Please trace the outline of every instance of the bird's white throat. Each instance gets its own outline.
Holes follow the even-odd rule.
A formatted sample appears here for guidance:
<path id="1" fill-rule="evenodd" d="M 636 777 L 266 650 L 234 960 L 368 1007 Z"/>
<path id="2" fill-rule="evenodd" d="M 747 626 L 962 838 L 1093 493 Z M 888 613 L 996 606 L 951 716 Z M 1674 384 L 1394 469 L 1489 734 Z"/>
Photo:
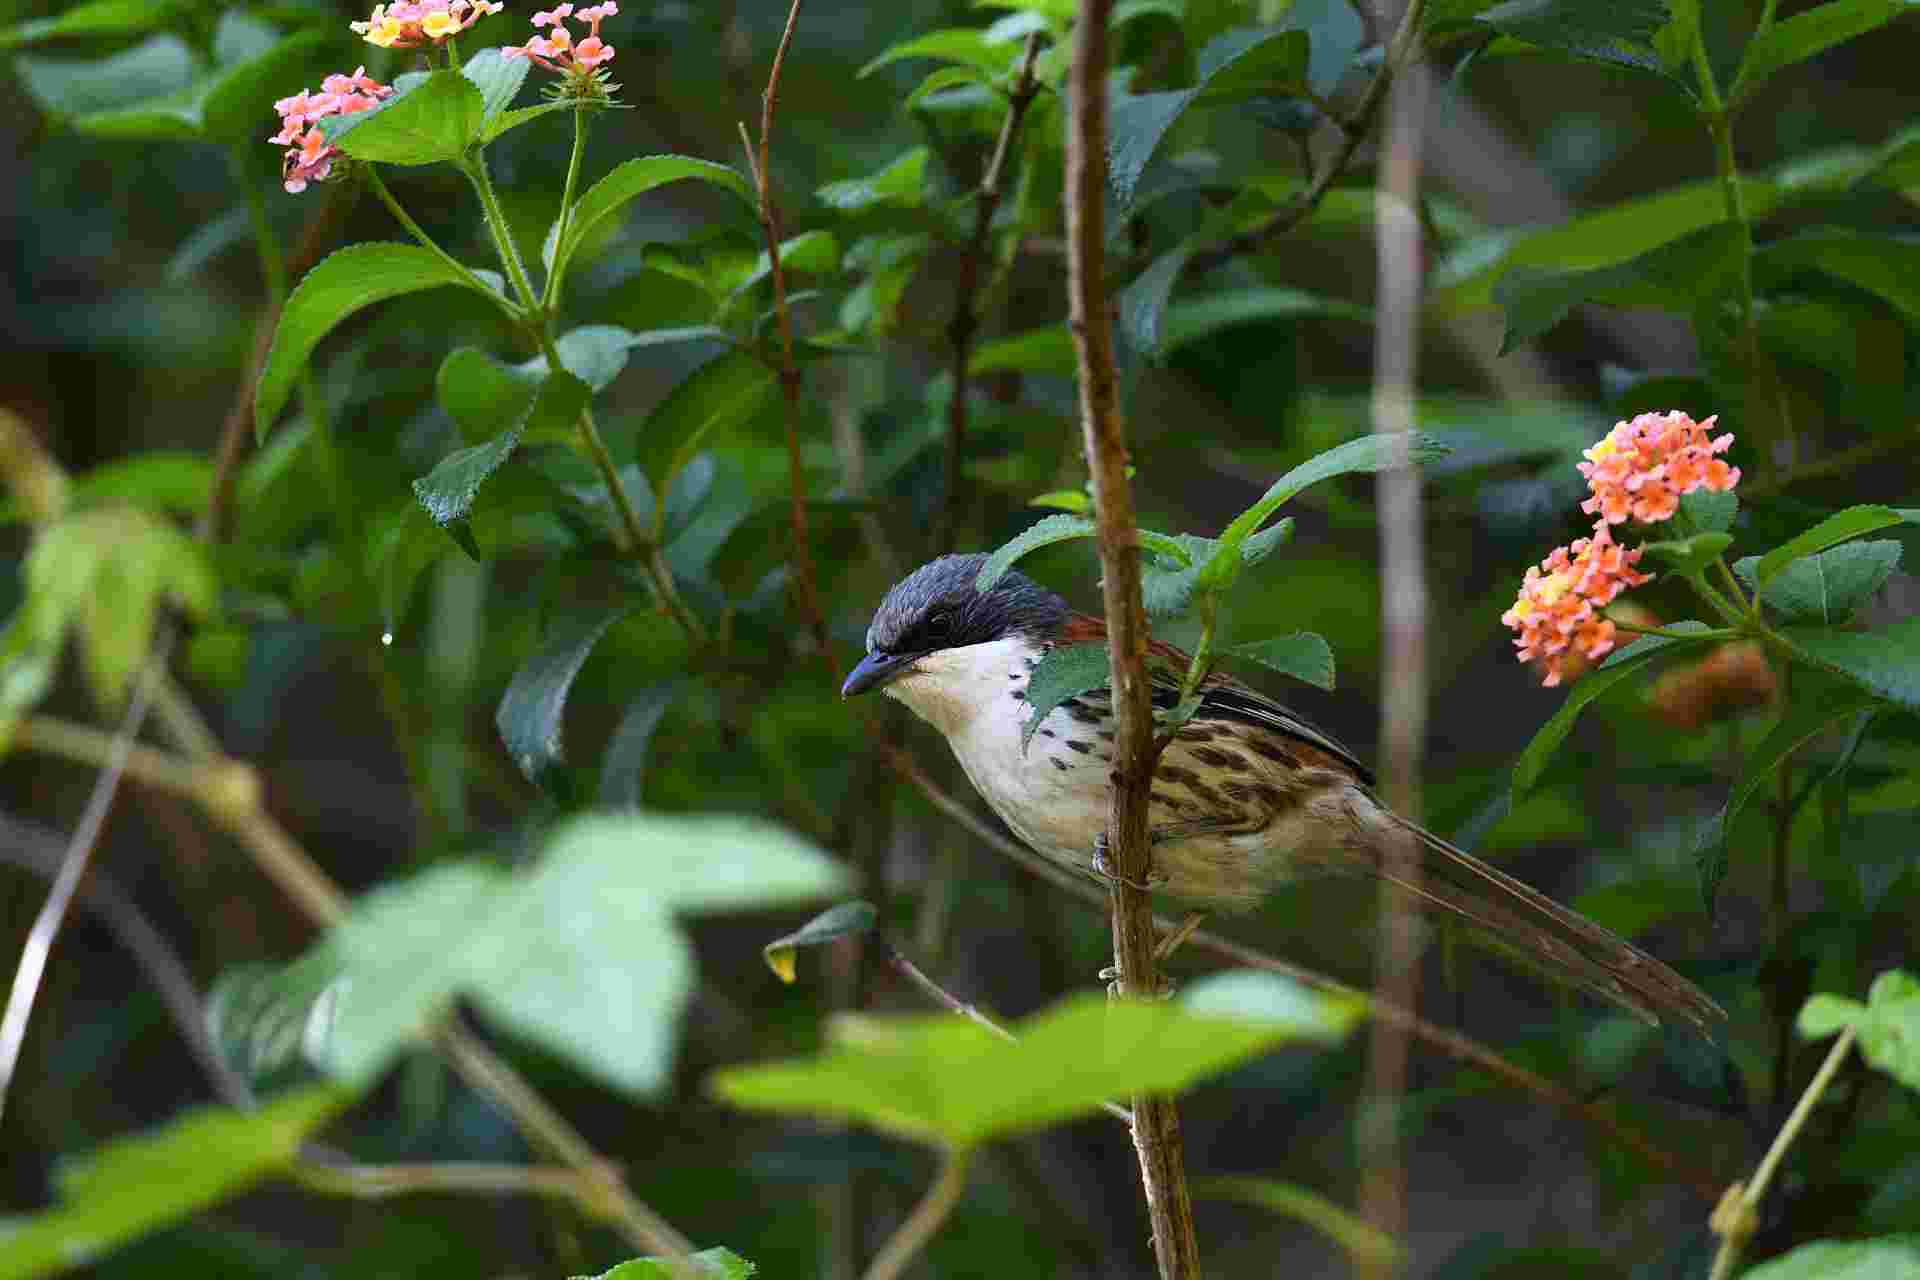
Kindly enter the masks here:
<path id="1" fill-rule="evenodd" d="M 885 693 L 903 702 L 952 741 L 974 728 L 1001 727 L 998 722 L 1005 719 L 1016 734 L 1028 708 L 1025 703 L 1009 697 L 1014 690 L 1023 689 L 1032 667 L 1044 650 L 1025 636 L 1012 636 L 989 642 L 937 651 L 915 661 L 911 672 L 885 685 Z M 996 721 L 993 726 L 976 725 L 983 716 Z"/>

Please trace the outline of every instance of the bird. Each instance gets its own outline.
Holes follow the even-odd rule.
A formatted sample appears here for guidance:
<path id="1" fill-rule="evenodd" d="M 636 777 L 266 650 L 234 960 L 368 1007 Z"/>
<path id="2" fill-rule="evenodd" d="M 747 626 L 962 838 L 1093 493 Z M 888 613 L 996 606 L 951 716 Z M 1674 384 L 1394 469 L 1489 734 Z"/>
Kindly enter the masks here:
<path id="1" fill-rule="evenodd" d="M 1201 912 L 1250 910 L 1279 885 L 1314 876 L 1345 874 L 1387 878 L 1432 908 L 1459 918 L 1478 938 L 1527 967 L 1601 998 L 1649 1023 L 1680 1020 L 1707 1034 L 1726 1014 L 1709 996 L 1665 964 L 1603 927 L 1393 812 L 1376 796 L 1367 766 L 1337 740 L 1273 699 L 1216 671 L 1200 682 L 1197 711 L 1173 732 L 1158 760 L 1151 787 L 1152 888 Z M 989 557 L 974 553 L 942 556 L 916 569 L 886 592 L 866 634 L 866 654 L 843 682 L 843 699 L 880 689 L 942 733 L 974 787 L 1020 840 L 1054 863 L 1099 879 L 1113 874 L 1103 857 L 1113 781 L 1116 723 L 1109 689 L 1096 689 L 1065 701 L 1031 727 L 1028 687 L 1043 657 L 1056 647 L 1105 641 L 1105 622 L 1073 611 L 1062 597 L 1011 569 L 983 591 L 975 583 Z M 1149 665 L 1155 707 L 1174 707 L 1189 658 L 1178 649 L 1155 640 Z M 1388 852 L 1409 833 L 1420 851 L 1418 878 L 1400 880 Z"/>

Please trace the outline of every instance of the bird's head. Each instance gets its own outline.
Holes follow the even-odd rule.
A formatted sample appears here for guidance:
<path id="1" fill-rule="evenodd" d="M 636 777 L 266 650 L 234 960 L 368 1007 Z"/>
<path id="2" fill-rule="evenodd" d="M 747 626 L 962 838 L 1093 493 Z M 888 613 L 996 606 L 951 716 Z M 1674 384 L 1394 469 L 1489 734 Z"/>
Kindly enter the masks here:
<path id="1" fill-rule="evenodd" d="M 923 669 L 922 661 L 948 652 L 1013 639 L 1025 639 L 1037 645 L 1052 641 L 1067 624 L 1071 612 L 1062 599 L 1016 571 L 1005 572 L 988 591 L 979 591 L 974 582 L 989 557 L 978 553 L 944 556 L 920 567 L 891 588 L 877 610 L 867 634 L 867 653 L 843 684 L 843 698 L 880 688 Z"/>

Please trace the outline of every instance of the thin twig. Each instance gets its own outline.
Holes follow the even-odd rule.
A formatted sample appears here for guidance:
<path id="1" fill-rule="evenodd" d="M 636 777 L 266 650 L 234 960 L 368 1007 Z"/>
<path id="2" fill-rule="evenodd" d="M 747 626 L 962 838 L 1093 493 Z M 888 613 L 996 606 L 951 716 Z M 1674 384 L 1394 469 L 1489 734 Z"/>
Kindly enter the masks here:
<path id="1" fill-rule="evenodd" d="M 1154 921 L 1146 883 L 1152 863 L 1148 805 L 1157 752 L 1145 658 L 1148 635 L 1142 598 L 1141 560 L 1122 420 L 1105 275 L 1104 217 L 1107 181 L 1107 80 L 1112 0 L 1081 0 L 1075 31 L 1065 169 L 1065 197 L 1069 250 L 1069 318 L 1076 352 L 1085 453 L 1093 485 L 1116 728 L 1107 852 L 1116 870 L 1110 888 L 1114 941 L 1121 993 L 1138 999 L 1157 995 Z M 1141 1094 L 1134 1099 L 1134 1137 L 1162 1280 L 1188 1280 L 1199 1275 L 1199 1259 L 1177 1109 L 1172 1097 Z"/>
<path id="2" fill-rule="evenodd" d="M 947 330 L 952 353 L 945 492 L 934 548 L 941 554 L 953 551 L 959 523 L 959 494 L 963 454 L 969 414 L 968 367 L 979 325 L 977 306 L 981 269 L 990 243 L 992 222 L 1000 205 L 1005 167 L 1014 139 L 1039 88 L 1034 71 L 1040 44 L 1040 32 L 1029 34 L 1021 66 L 1009 95 L 1008 111 L 976 194 L 974 232 L 960 257 L 953 314 Z"/>
<path id="3" fill-rule="evenodd" d="M 1379 69 L 1351 116 L 1335 122 L 1342 137 L 1301 193 L 1261 223 L 1189 258 L 1184 272 L 1199 276 L 1292 230 L 1311 217 L 1334 183 L 1341 177 L 1366 138 L 1396 76 L 1406 66 L 1417 44 L 1426 0 L 1411 0 L 1391 39 Z"/>
<path id="4" fill-rule="evenodd" d="M 1186 948 L 1204 950 L 1235 964 L 1281 974 L 1320 992 L 1368 1003 L 1372 1017 L 1397 1021 L 1412 1036 L 1458 1062 L 1473 1067 L 1574 1117 L 1605 1138 L 1632 1152 L 1711 1202 L 1719 1195 L 1720 1179 L 1708 1170 L 1692 1167 L 1564 1087 L 1510 1061 L 1465 1034 L 1432 1024 L 1406 1009 L 1372 999 L 1362 991 L 1210 931 L 1200 930 L 1191 936 Z M 1067 871 L 1000 833 L 931 780 L 905 752 L 896 750 L 887 754 L 889 765 L 936 808 L 989 847 L 1091 907 L 1104 908 L 1108 894 L 1090 881 Z M 1155 927 L 1170 932 L 1177 922 L 1158 917 Z"/>
<path id="5" fill-rule="evenodd" d="M 972 1152 L 970 1147 L 946 1151 L 938 1176 L 925 1196 L 877 1255 L 865 1274 L 865 1280 L 896 1280 L 937 1232 L 964 1193 Z"/>
<path id="6" fill-rule="evenodd" d="M 793 564 L 800 605 L 822 661 L 837 683 L 840 675 L 819 599 L 810 548 L 805 475 L 799 439 L 801 374 L 795 360 L 792 318 L 780 252 L 782 238 L 781 215 L 773 193 L 770 166 L 770 139 L 775 120 L 781 74 L 800 14 L 801 0 L 793 0 L 762 97 L 762 113 L 757 155 L 750 145 L 747 152 L 759 199 L 759 211 L 767 248 L 777 324 L 781 341 L 781 361 L 777 373 L 786 407 L 786 440 L 789 465 L 791 534 L 793 543 Z"/>
<path id="7" fill-rule="evenodd" d="M 1378 266 L 1373 407 L 1374 430 L 1401 441 L 1395 462 L 1381 473 L 1378 486 L 1383 632 L 1381 715 L 1381 772 L 1383 797 L 1398 813 L 1417 821 L 1420 809 L 1420 767 L 1427 715 L 1426 590 L 1420 482 L 1405 445 L 1413 428 L 1422 278 L 1422 224 L 1417 216 L 1427 78 L 1418 64 L 1403 67 L 1391 86 L 1375 200 Z M 1360 1130 L 1362 1216 L 1389 1240 L 1405 1237 L 1405 1170 L 1400 1157 L 1399 1112 L 1408 1079 L 1409 1046 L 1406 1028 L 1390 1019 L 1374 1019 Z M 1388 871 L 1380 886 L 1375 988 L 1377 1002 L 1411 1010 L 1418 1006 L 1421 857 L 1415 835 L 1404 829 L 1395 831 L 1383 855 Z M 1360 1274 L 1386 1277 L 1396 1268 L 1391 1258 L 1361 1259 Z"/>

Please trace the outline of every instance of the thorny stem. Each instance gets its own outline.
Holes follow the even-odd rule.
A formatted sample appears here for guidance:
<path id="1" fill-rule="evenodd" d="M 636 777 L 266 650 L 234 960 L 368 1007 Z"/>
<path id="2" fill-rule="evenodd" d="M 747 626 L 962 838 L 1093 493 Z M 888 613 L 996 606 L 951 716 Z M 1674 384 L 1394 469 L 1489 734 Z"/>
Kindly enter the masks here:
<path id="1" fill-rule="evenodd" d="M 751 146 L 747 153 L 759 197 L 759 211 L 767 247 L 777 323 L 781 341 L 781 362 L 777 372 L 786 406 L 786 438 L 789 466 L 792 554 L 800 605 L 821 659 L 837 683 L 839 673 L 819 599 L 810 548 L 805 477 L 799 434 L 801 375 L 794 358 L 793 325 L 779 249 L 782 237 L 780 212 L 773 193 L 770 166 L 770 139 L 776 115 L 780 78 L 800 12 L 801 0 L 793 0 L 761 100 L 763 105 L 757 155 Z"/>
<path id="2" fill-rule="evenodd" d="M 925 1196 L 873 1260 L 865 1274 L 865 1280 L 896 1280 L 937 1232 L 963 1195 L 973 1152 L 965 1147 L 949 1150 L 944 1154 L 939 1174 Z"/>
<path id="3" fill-rule="evenodd" d="M 499 306 L 514 320 L 522 319 L 519 312 L 464 264 L 443 249 L 403 208 L 387 187 L 373 164 L 360 166 L 370 188 L 414 239 L 457 273 L 468 287 L 483 295 Z"/>
<path id="4" fill-rule="evenodd" d="M 952 353 L 951 373 L 952 395 L 949 406 L 945 489 L 942 513 L 935 541 L 936 552 L 953 551 L 959 523 L 959 495 L 964 447 L 969 415 L 968 368 L 979 325 L 978 299 L 981 269 L 990 244 L 992 223 L 1001 202 L 1005 166 L 1017 132 L 1039 88 L 1034 73 L 1040 37 L 1036 31 L 1028 36 L 1022 63 L 1009 96 L 1008 110 L 976 195 L 973 234 L 960 257 L 954 309 L 947 331 Z"/>
<path id="5" fill-rule="evenodd" d="M 529 314 L 529 322 L 544 327 L 544 317 L 539 314 L 539 296 L 535 291 L 490 178 L 484 155 L 480 153 L 473 156 L 463 167 L 483 206 L 484 221 L 521 304 Z"/>
<path id="6" fill-rule="evenodd" d="M 1079 378 L 1079 398 L 1086 457 L 1093 484 L 1116 730 L 1107 851 L 1117 871 L 1109 886 L 1113 934 L 1122 995 L 1150 999 L 1157 993 L 1155 925 L 1146 883 L 1152 867 L 1148 800 L 1157 756 L 1146 656 L 1148 633 L 1142 599 L 1141 556 L 1119 400 L 1110 310 L 1106 287 L 1104 218 L 1107 180 L 1108 42 L 1112 0 L 1082 0 L 1075 26 L 1065 173 L 1069 269 L 1069 313 Z M 1141 1094 L 1134 1099 L 1134 1138 L 1162 1280 L 1187 1280 L 1201 1273 L 1178 1113 L 1172 1097 Z"/>
<path id="7" fill-rule="evenodd" d="M 1709 1223 L 1721 1241 L 1711 1268 L 1710 1280 L 1730 1280 L 1748 1238 L 1753 1234 L 1757 1209 L 1775 1172 L 1817 1103 L 1842 1065 L 1855 1039 L 1854 1028 L 1845 1028 L 1784 1124 L 1749 1181 L 1732 1185 Z"/>
<path id="8" fill-rule="evenodd" d="M 564 240 L 575 213 L 574 201 L 586 143 L 588 110 L 582 105 L 574 110 L 574 140 L 560 208 L 558 231 L 553 240 L 557 244 Z M 550 315 L 558 306 L 561 286 L 562 264 L 555 262 L 555 269 L 546 277 L 542 298 L 542 309 Z"/>

